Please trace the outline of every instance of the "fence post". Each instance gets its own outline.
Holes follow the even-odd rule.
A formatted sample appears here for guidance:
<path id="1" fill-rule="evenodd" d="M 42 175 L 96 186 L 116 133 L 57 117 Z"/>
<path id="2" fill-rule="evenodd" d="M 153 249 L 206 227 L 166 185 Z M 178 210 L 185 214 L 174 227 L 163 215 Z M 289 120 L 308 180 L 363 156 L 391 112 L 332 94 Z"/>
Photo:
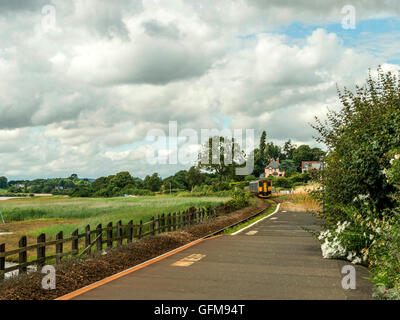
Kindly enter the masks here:
<path id="1" fill-rule="evenodd" d="M 150 225 L 152 237 L 153 236 L 155 235 L 155 220 L 153 216 L 151 219 L 151 225 Z"/>
<path id="2" fill-rule="evenodd" d="M 165 232 L 165 214 L 163 213 L 161 217 L 161 232 Z"/>
<path id="3" fill-rule="evenodd" d="M 173 215 L 173 231 L 176 231 L 176 212 L 174 212 Z"/>
<path id="4" fill-rule="evenodd" d="M 133 220 L 129 221 L 128 225 L 127 236 L 127 243 L 132 243 L 133 237 L 133 221 L 131 221 Z"/>
<path id="5" fill-rule="evenodd" d="M 142 235 L 142 227 L 143 229 L 142 225 L 143 223 L 141 219 L 139 223 L 138 235 L 138 239 L 141 239 Z"/>
<path id="6" fill-rule="evenodd" d="M 97 236 L 96 245 L 96 250 L 97 252 L 101 252 L 102 250 L 102 224 L 99 224 L 96 229 L 96 238 Z"/>
<path id="7" fill-rule="evenodd" d="M 79 232 L 77 228 L 72 234 L 72 247 L 71 245 L 72 253 L 73 255 L 77 255 L 79 252 L 79 240 L 78 236 Z"/>
<path id="8" fill-rule="evenodd" d="M 91 246 L 89 249 L 88 247 L 91 245 L 91 240 L 90 225 L 87 225 L 85 228 L 85 248 L 87 248 L 88 248 L 87 250 L 87 254 L 89 254 L 90 256 L 92 249 L 91 251 Z"/>
<path id="9" fill-rule="evenodd" d="M 19 265 L 25 264 L 27 261 L 27 253 L 26 249 L 23 251 L 19 252 L 19 257 L 18 261 Z M 26 248 L 27 244 L 27 240 L 26 236 L 22 236 L 20 240 L 19 241 L 19 249 Z M 21 266 L 23 267 L 19 267 L 19 274 L 26 273 L 27 271 L 27 267 L 25 266 Z"/>
<path id="10" fill-rule="evenodd" d="M 158 213 L 156 223 L 156 234 L 160 234 L 160 216 Z"/>
<path id="11" fill-rule="evenodd" d="M 0 280 L 3 280 L 5 277 L 5 272 L 4 274 L 5 266 L 5 257 L 0 257 Z M 0 244 L 0 254 L 5 253 L 5 244 L 3 243 L 4 244 Z"/>
<path id="12" fill-rule="evenodd" d="M 110 228 L 110 230 L 107 230 L 106 234 L 107 240 L 106 238 L 107 244 L 107 248 L 112 248 L 113 242 L 113 238 L 112 240 L 113 236 L 112 223 L 111 221 L 109 224 L 108 222 L 107 228 Z"/>
<path id="13" fill-rule="evenodd" d="M 60 263 L 62 258 L 61 255 L 63 252 L 63 241 L 62 243 L 63 237 L 63 231 L 60 231 L 56 236 L 56 241 L 61 241 L 56 243 L 56 264 Z"/>
<path id="14" fill-rule="evenodd" d="M 123 242 L 122 233 L 122 221 L 120 221 L 122 220 L 118 221 L 117 226 L 117 246 L 122 246 L 122 240 Z"/>
<path id="15" fill-rule="evenodd" d="M 38 268 L 43 266 L 45 263 L 46 249 L 45 245 L 46 239 L 46 237 L 44 233 L 37 237 L 37 244 L 40 245 L 37 249 L 37 260 L 38 260 L 37 264 Z"/>
<path id="16" fill-rule="evenodd" d="M 167 230 L 168 232 L 171 231 L 171 213 L 169 213 L 167 217 Z"/>

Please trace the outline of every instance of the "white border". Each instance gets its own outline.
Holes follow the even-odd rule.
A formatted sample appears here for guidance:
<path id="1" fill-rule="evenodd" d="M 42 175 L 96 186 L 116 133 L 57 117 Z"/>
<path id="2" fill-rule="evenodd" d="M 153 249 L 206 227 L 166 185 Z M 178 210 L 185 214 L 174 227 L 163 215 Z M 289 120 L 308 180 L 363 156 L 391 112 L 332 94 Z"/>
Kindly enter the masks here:
<path id="1" fill-rule="evenodd" d="M 280 207 L 280 203 L 278 203 L 277 207 L 273 213 L 261 219 L 260 219 L 249 225 L 231 234 L 232 236 L 236 235 L 245 230 L 262 221 L 267 218 L 271 217 L 277 213 L 279 211 Z"/>

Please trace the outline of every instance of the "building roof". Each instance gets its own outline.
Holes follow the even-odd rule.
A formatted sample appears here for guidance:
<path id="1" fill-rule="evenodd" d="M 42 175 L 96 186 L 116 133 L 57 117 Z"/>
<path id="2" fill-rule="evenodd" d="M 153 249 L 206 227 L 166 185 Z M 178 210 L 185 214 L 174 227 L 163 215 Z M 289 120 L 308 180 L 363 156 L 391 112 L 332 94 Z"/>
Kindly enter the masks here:
<path id="1" fill-rule="evenodd" d="M 305 169 L 307 168 L 312 169 L 321 169 L 322 163 L 321 161 L 302 161 L 302 168 Z"/>
<path id="2" fill-rule="evenodd" d="M 277 160 L 271 159 L 269 164 L 266 167 L 266 168 L 279 169 L 280 163 L 279 164 L 279 159 Z"/>

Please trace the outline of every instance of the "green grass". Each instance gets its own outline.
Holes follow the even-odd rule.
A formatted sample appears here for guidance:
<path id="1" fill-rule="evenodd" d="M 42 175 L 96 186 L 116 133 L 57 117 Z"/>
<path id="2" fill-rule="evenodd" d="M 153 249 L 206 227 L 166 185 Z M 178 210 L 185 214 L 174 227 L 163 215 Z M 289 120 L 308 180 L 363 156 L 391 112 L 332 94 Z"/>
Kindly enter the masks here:
<path id="1" fill-rule="evenodd" d="M 267 200 L 271 205 L 264 213 L 242 224 L 229 228 L 224 231 L 225 234 L 231 234 L 241 229 L 246 227 L 251 224 L 263 218 L 272 214 L 275 210 L 277 206 L 277 205 L 274 201 L 270 200 Z"/>
<path id="2" fill-rule="evenodd" d="M 35 235 L 43 232 L 50 237 L 54 237 L 59 231 L 69 234 L 79 227 L 81 232 L 88 223 L 94 229 L 100 222 L 104 225 L 110 222 L 115 223 L 120 220 L 125 224 L 131 220 L 136 224 L 142 219 L 144 222 L 150 220 L 152 216 L 156 216 L 163 213 L 171 213 L 188 209 L 190 206 L 201 207 L 213 206 L 227 201 L 229 197 L 181 197 L 168 196 L 158 197 L 150 196 L 148 197 L 122 198 L 80 198 L 50 197 L 34 199 L 19 199 L 0 202 L 0 207 L 6 222 L 21 221 L 29 220 L 34 221 L 46 219 L 65 220 L 65 224 L 50 225 L 39 229 L 32 230 L 30 234 Z"/>

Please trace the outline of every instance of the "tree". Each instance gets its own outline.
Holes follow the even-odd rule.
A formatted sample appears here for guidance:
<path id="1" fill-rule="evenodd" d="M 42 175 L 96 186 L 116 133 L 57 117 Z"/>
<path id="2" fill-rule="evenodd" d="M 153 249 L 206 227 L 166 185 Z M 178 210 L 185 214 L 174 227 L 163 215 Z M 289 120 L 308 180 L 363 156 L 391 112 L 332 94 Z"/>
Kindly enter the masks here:
<path id="1" fill-rule="evenodd" d="M 266 144 L 266 140 L 267 134 L 266 136 L 266 131 L 263 131 L 260 140 L 259 148 L 260 152 L 260 158 L 263 159 L 265 158 L 265 153 L 267 145 Z"/>
<path id="2" fill-rule="evenodd" d="M 290 138 L 289 140 L 285 142 L 283 149 L 283 153 L 285 154 L 286 159 L 288 159 L 292 160 L 293 158 L 293 153 L 296 148 L 296 145 L 292 144 Z"/>
<path id="3" fill-rule="evenodd" d="M 92 188 L 96 191 L 97 191 L 106 187 L 107 185 L 107 178 L 103 177 L 98 177 L 92 184 Z"/>
<path id="4" fill-rule="evenodd" d="M 273 143 L 274 142 L 269 142 L 266 147 L 265 153 L 265 157 L 266 161 L 265 164 L 266 166 L 271 158 L 275 159 L 279 158 L 282 159 L 283 157 L 283 155 L 281 151 L 281 148 Z"/>
<path id="5" fill-rule="evenodd" d="M 7 189 L 8 185 L 8 179 L 6 177 L 2 176 L 1 178 L 0 176 L 0 189 Z"/>
<path id="6" fill-rule="evenodd" d="M 71 174 L 71 177 L 70 175 L 69 179 L 74 180 L 78 179 L 78 175 L 74 173 L 75 174 Z"/>
<path id="7" fill-rule="evenodd" d="M 132 177 L 129 172 L 125 171 L 124 172 L 120 172 L 115 175 L 111 180 L 110 182 L 112 185 L 117 187 L 121 189 L 129 185 L 133 185 L 134 183 L 134 181 Z"/>
<path id="8" fill-rule="evenodd" d="M 302 161 L 312 161 L 313 159 L 313 154 L 310 147 L 307 145 L 301 145 L 293 151 L 293 156 L 292 158 L 297 168 L 300 168 L 301 166 Z"/>
<path id="9" fill-rule="evenodd" d="M 158 173 L 153 173 L 152 176 L 147 175 L 144 180 L 144 186 L 148 189 L 154 192 L 159 191 L 161 187 L 162 183 L 162 179 L 158 176 Z"/>
<path id="10" fill-rule="evenodd" d="M 384 73 L 380 67 L 375 78 L 370 74 L 364 86 L 356 88 L 354 93 L 346 88 L 338 93 L 343 107 L 339 112 L 329 111 L 327 121 L 322 121 L 317 118 L 314 127 L 319 133 L 318 141 L 323 143 L 328 147 L 329 153 L 326 159 L 327 165 L 322 178 L 325 187 L 324 194 L 324 200 L 327 205 L 327 214 L 338 219 L 343 218 L 343 213 L 338 206 L 353 204 L 362 207 L 368 202 L 369 212 L 376 212 L 382 215 L 394 206 L 394 201 L 391 195 L 395 190 L 394 186 L 389 183 L 384 170 L 390 166 L 390 159 L 386 154 L 400 145 L 400 78 L 390 72 Z M 354 200 L 361 197 L 365 200 L 357 204 Z"/>
<path id="11" fill-rule="evenodd" d="M 312 148 L 311 150 L 313 161 L 318 161 L 322 159 L 326 154 L 327 153 L 319 148 Z"/>
<path id="12" fill-rule="evenodd" d="M 241 165 L 245 160 L 245 153 L 241 150 L 239 145 L 232 139 L 224 137 L 212 137 L 204 144 L 198 157 L 199 159 L 199 168 L 215 174 L 218 178 L 220 182 L 224 180 L 235 179 L 235 169 Z"/>
<path id="13" fill-rule="evenodd" d="M 285 177 L 289 177 L 296 173 L 297 169 L 295 164 L 293 160 L 284 160 L 282 161 L 281 161 L 279 169 L 282 171 L 285 171 Z"/>
<path id="14" fill-rule="evenodd" d="M 266 144 L 266 140 L 267 134 L 266 136 L 266 131 L 263 131 L 261 137 L 260 136 L 259 148 L 254 150 L 254 167 L 253 174 L 258 177 L 264 172 L 266 164 L 266 158 L 265 154 L 267 146 Z"/>
<path id="15" fill-rule="evenodd" d="M 301 145 L 293 151 L 292 156 L 293 154 L 292 158 L 297 168 L 300 168 L 301 166 L 302 161 L 320 161 L 321 159 L 325 154 L 326 153 L 319 148 L 311 148 L 310 146 L 306 145 Z"/>
<path id="16" fill-rule="evenodd" d="M 190 187 L 193 191 L 193 187 L 197 185 L 200 185 L 204 180 L 203 176 L 199 168 L 194 166 L 193 166 L 188 170 L 187 175 L 187 180 Z"/>

